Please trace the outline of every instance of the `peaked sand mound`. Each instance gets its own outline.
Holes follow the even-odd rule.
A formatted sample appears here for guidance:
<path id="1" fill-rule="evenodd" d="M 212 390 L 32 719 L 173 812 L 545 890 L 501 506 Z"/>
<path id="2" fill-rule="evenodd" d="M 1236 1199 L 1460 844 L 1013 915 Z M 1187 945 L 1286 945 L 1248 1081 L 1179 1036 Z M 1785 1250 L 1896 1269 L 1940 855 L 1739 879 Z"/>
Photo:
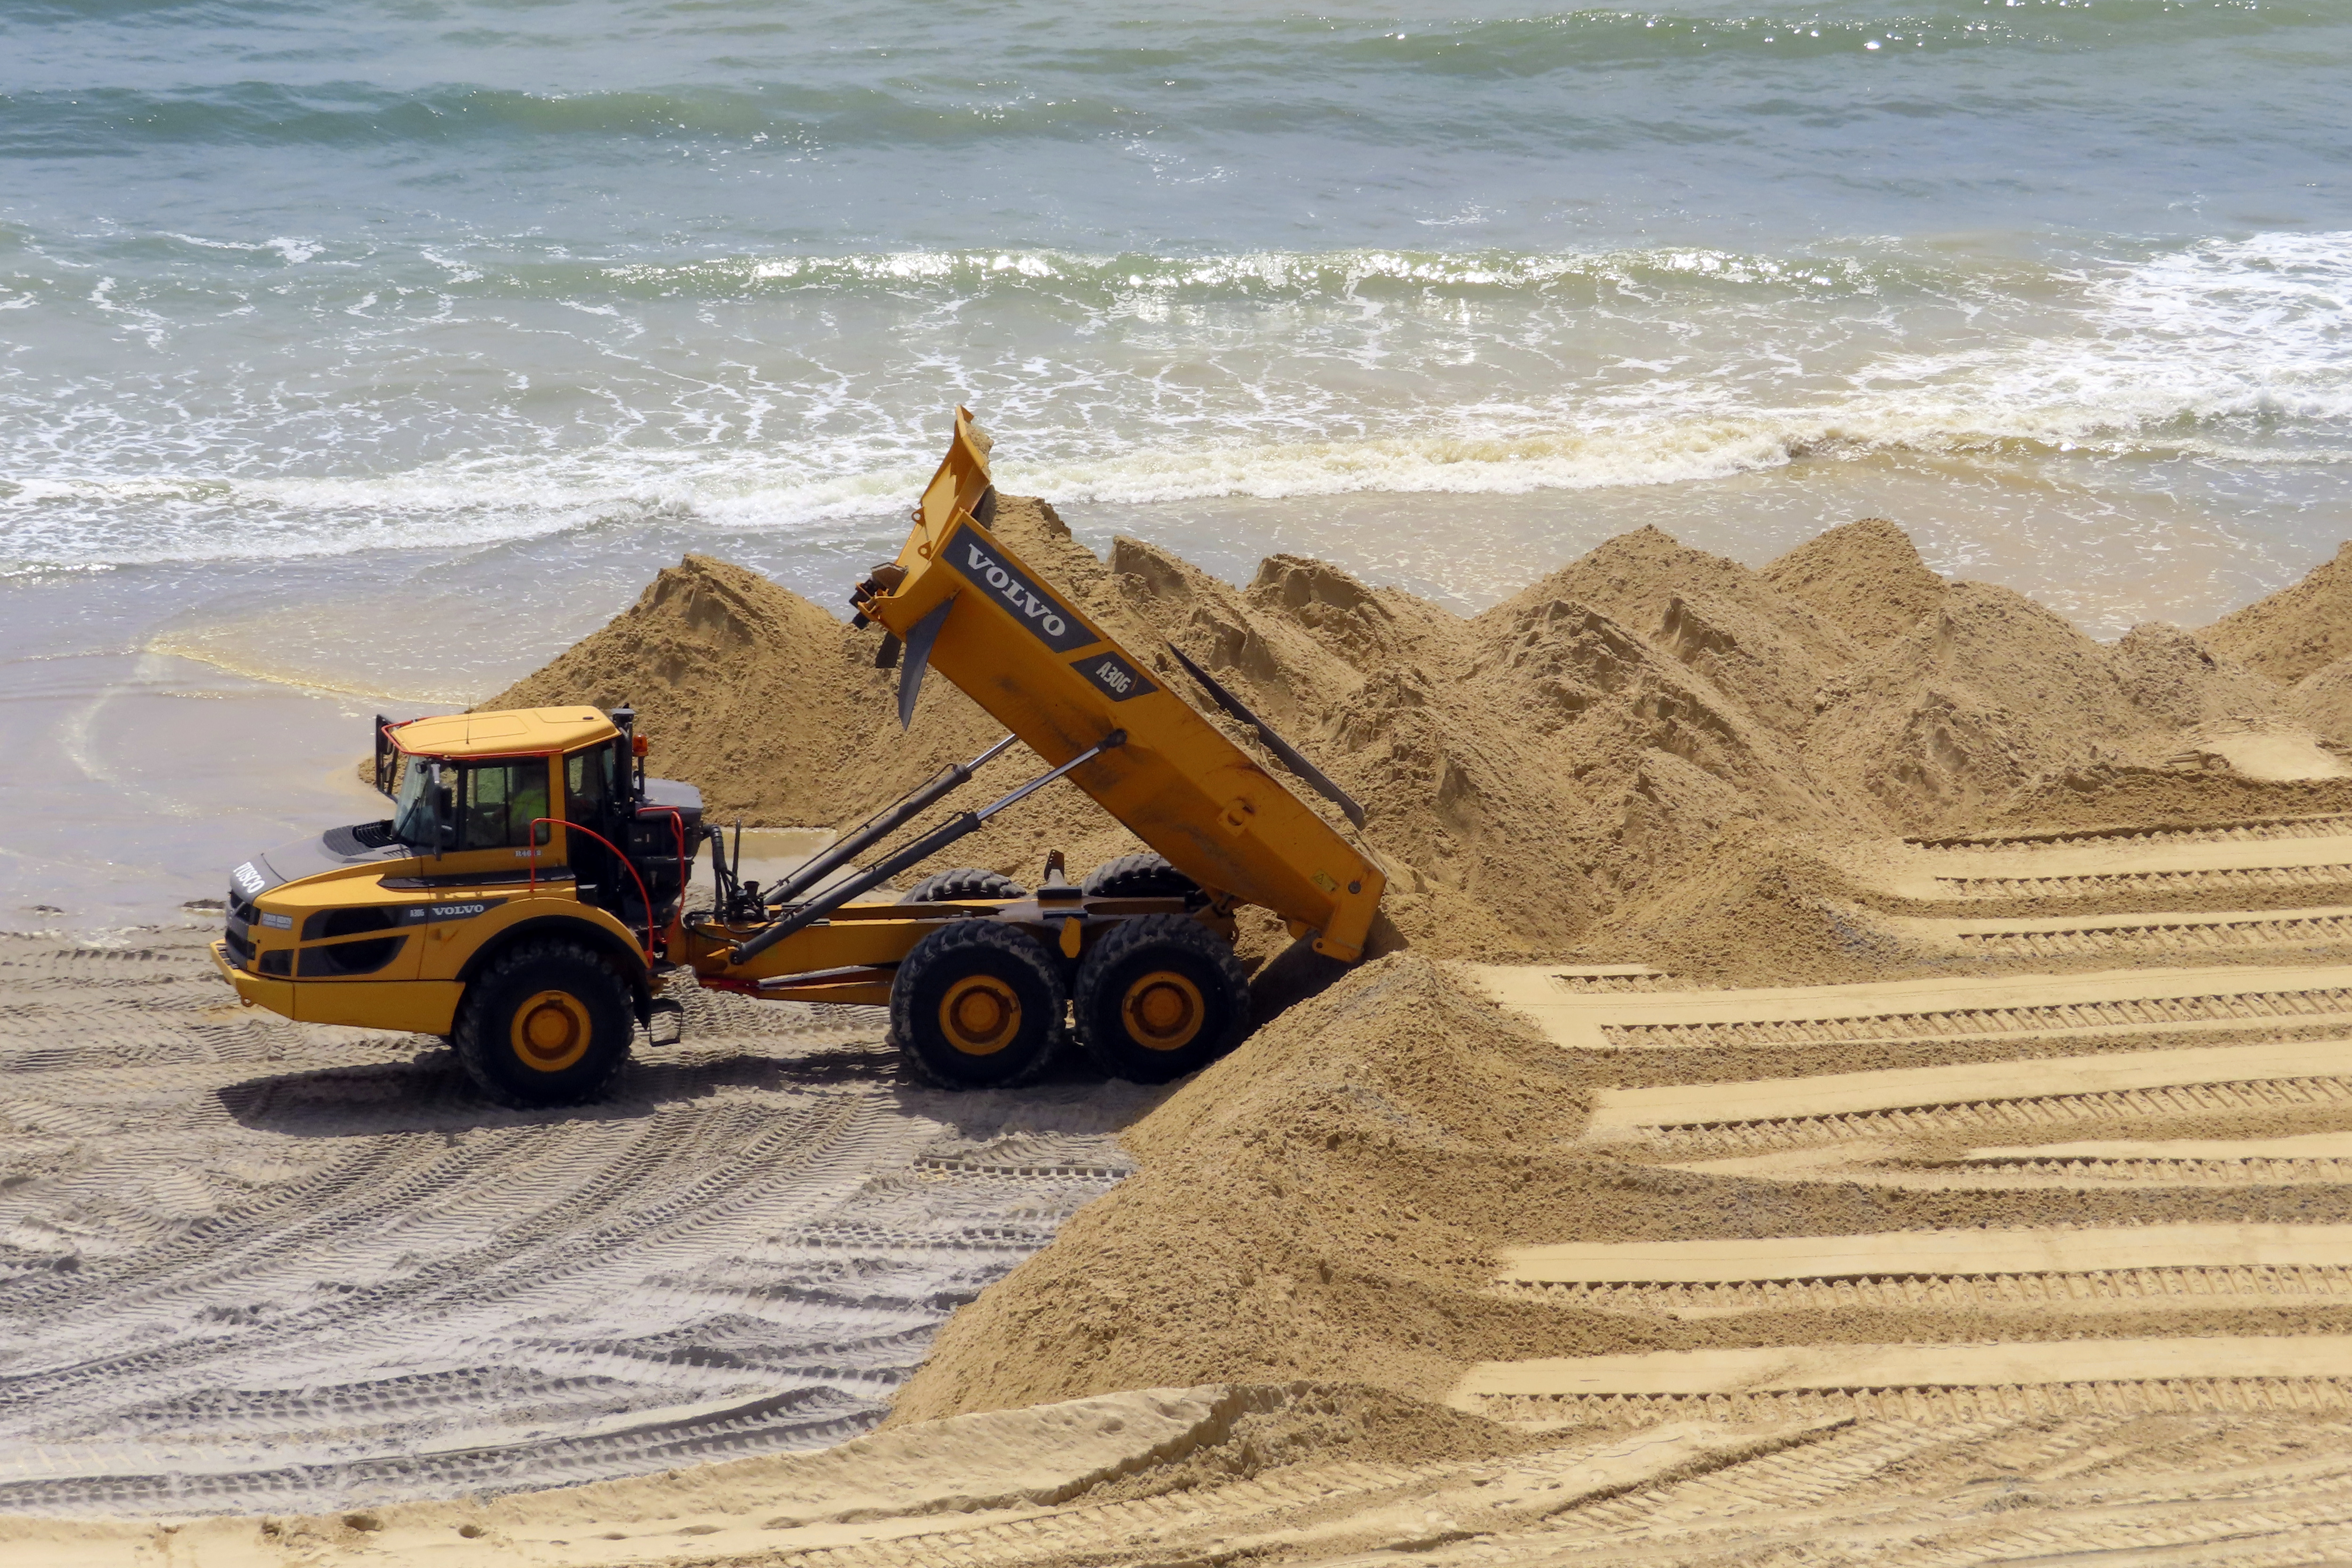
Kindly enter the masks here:
<path id="1" fill-rule="evenodd" d="M 2302 679 L 2292 687 L 2280 707 L 2286 716 L 2308 727 L 2324 740 L 2341 745 L 2352 746 L 2352 657 L 2325 666 Z"/>
<path id="2" fill-rule="evenodd" d="M 1876 650 L 1898 639 L 1938 606 L 1948 584 L 1924 564 L 1908 536 L 1889 520 L 1872 518 L 1834 528 L 1779 558 L 1762 569 L 1762 575 L 1775 587 L 1806 604 L 1864 646 Z"/>
<path id="3" fill-rule="evenodd" d="M 2184 728 L 2221 721 L 2249 721 L 2279 708 L 2285 694 L 2277 682 L 2230 658 L 2216 653 L 2204 640 L 2168 623 L 2151 622 L 2134 626 L 2110 651 L 2111 660 L 2131 701 L 2154 721 Z"/>
<path id="4" fill-rule="evenodd" d="M 2207 647 L 2280 682 L 2292 684 L 2342 658 L 2352 657 L 2352 542 L 2347 542 L 2334 556 L 2294 584 L 2225 616 L 2205 628 L 2201 636 Z"/>
<path id="5" fill-rule="evenodd" d="M 1906 826 L 1924 830 L 1978 814 L 2052 767 L 2093 761 L 2154 725 L 2150 717 L 2133 703 L 2105 650 L 2065 620 L 2011 590 L 1981 584 L 1954 584 L 1927 618 L 1822 693 L 1822 717 L 1811 738 L 1809 755 L 1822 771 L 1856 776 Z"/>

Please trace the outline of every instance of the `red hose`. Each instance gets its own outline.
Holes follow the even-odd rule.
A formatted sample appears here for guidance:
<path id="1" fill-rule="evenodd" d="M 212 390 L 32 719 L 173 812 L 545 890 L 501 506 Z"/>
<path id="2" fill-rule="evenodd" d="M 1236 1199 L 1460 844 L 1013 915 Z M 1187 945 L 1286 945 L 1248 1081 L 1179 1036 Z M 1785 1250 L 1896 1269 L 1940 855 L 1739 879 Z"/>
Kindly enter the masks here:
<path id="1" fill-rule="evenodd" d="M 610 840 L 590 829 L 555 818 L 542 817 L 531 821 L 532 835 L 530 886 L 535 892 L 538 846 L 535 830 L 541 822 L 565 826 L 567 831 L 583 834 L 605 847 L 630 874 L 639 888 L 646 911 L 646 931 L 645 949 L 647 961 L 652 962 L 655 948 L 653 915 L 654 910 L 646 882 L 632 863 Z M 682 873 L 683 865 L 681 824 L 681 850 L 679 861 Z M 678 815 L 673 810 L 674 823 Z M 681 876 L 681 897 L 683 893 L 683 879 Z"/>

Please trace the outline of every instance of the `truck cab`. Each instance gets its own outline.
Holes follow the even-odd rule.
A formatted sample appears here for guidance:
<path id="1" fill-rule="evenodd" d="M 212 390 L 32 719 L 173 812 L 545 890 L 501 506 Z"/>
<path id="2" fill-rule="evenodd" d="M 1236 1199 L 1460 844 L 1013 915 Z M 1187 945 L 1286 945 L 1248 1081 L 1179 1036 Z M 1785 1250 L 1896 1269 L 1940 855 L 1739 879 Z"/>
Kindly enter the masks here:
<path id="1" fill-rule="evenodd" d="M 633 713 L 576 706 L 376 722 L 374 780 L 393 804 L 388 818 L 337 827 L 253 858 L 232 872 L 224 939 L 213 945 L 215 963 L 244 1001 L 300 1021 L 406 1030 L 447 1037 L 467 1073 L 490 1097 L 511 1106 L 572 1103 L 595 1097 L 626 1058 L 636 1023 L 647 1017 L 661 986 L 669 939 L 702 835 L 700 796 L 690 785 L 644 777 Z"/>

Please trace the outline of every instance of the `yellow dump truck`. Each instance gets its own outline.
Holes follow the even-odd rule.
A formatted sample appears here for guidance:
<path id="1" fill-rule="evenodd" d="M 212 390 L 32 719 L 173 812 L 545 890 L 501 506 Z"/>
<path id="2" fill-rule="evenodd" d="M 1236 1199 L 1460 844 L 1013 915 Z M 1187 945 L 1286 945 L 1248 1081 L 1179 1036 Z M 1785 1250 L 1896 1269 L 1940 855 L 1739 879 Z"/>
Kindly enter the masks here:
<path id="1" fill-rule="evenodd" d="M 1266 907 L 1330 958 L 1360 957 L 1386 882 L 1373 857 L 1293 795 L 995 537 L 987 439 L 959 408 L 950 452 L 924 493 L 904 549 L 856 586 L 854 609 L 886 630 L 883 658 L 898 665 L 902 723 L 934 667 L 1012 731 L 978 758 L 946 769 L 770 889 L 747 881 L 693 786 L 647 776 L 632 711 L 560 707 L 376 722 L 375 779 L 394 807 L 383 821 L 338 827 L 237 866 L 215 962 L 243 1000 L 299 1020 L 440 1034 L 483 1093 L 510 1106 L 574 1103 L 598 1097 L 625 1060 L 638 1026 L 678 1007 L 664 988 L 684 968 L 704 987 L 775 999 L 884 1005 L 910 1069 L 945 1088 L 1018 1085 L 1043 1071 L 1068 1035 L 1109 1075 L 1165 1082 L 1228 1050 L 1249 1028 L 1249 994 L 1231 946 L 1239 906 Z M 1158 853 L 1117 858 L 1071 883 L 1056 852 L 1034 891 L 971 867 L 933 873 L 898 899 L 871 898 L 1021 799 L 1064 778 L 1084 790 Z M 1016 743 L 1046 768 L 988 805 L 952 816 L 893 849 L 886 843 Z M 1171 647 L 1190 679 L 1360 826 L 1360 809 L 1208 674 Z M 707 904 L 697 898 L 693 874 L 705 845 L 711 850 Z"/>

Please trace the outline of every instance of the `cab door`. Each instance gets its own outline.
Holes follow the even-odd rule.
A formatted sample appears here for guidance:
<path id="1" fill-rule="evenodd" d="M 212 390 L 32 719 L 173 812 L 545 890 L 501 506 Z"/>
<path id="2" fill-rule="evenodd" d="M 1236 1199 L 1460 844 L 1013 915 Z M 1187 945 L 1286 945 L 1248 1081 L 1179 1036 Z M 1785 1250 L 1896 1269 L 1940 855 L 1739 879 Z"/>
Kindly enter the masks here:
<path id="1" fill-rule="evenodd" d="M 562 864 L 562 850 L 553 842 L 551 758 L 542 754 L 468 762 L 460 766 L 460 788 L 454 803 L 457 820 L 457 857 L 484 857 L 483 870 L 520 871 L 528 877 L 534 861 L 541 872 Z"/>
<path id="2" fill-rule="evenodd" d="M 563 858 L 575 875 L 581 900 L 611 910 L 619 908 L 621 887 L 630 879 L 603 839 L 618 846 L 622 841 L 618 803 L 623 741 L 605 741 L 568 752 L 560 760 L 566 828 L 575 824 L 588 830 L 576 835 L 564 833 Z"/>

